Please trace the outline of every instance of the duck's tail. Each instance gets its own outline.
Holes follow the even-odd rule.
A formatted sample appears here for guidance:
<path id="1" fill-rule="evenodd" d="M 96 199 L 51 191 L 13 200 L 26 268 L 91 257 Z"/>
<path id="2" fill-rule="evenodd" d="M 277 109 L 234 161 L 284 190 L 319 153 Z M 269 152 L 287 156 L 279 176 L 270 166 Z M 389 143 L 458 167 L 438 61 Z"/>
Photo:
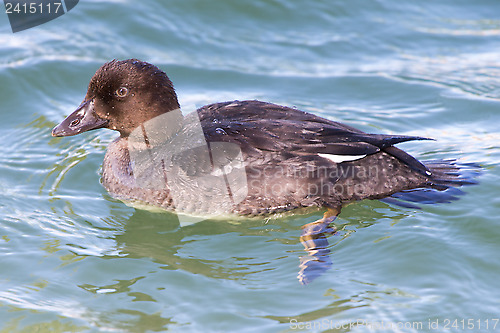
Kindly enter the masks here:
<path id="1" fill-rule="evenodd" d="M 394 194 L 390 197 L 380 200 L 388 203 L 409 208 L 415 208 L 420 209 L 419 205 L 424 204 L 447 203 L 459 199 L 459 196 L 465 194 L 459 187 L 467 185 L 473 185 L 478 183 L 477 179 L 481 172 L 481 165 L 474 163 L 459 163 L 455 160 L 449 159 L 447 160 L 433 160 L 425 161 L 423 164 L 431 171 L 432 175 L 429 182 L 420 188 L 402 191 Z"/>

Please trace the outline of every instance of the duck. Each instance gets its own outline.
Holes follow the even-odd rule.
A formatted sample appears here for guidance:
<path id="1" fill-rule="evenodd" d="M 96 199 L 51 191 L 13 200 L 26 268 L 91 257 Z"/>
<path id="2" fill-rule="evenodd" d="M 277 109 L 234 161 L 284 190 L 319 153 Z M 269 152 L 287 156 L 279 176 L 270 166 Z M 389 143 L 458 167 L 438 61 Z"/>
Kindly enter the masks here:
<path id="1" fill-rule="evenodd" d="M 331 224 L 347 204 L 366 199 L 388 200 L 388 202 L 439 202 L 439 193 L 473 182 L 462 175 L 455 160 L 433 160 L 422 162 L 394 145 L 405 142 L 431 139 L 418 136 L 366 133 L 351 126 L 291 107 L 255 100 L 236 100 L 210 104 L 188 113 L 182 111 L 173 85 L 166 73 L 153 64 L 136 59 L 114 60 L 103 64 L 92 77 L 83 101 L 76 109 L 51 131 L 54 137 L 72 136 L 95 129 L 105 128 L 117 131 L 120 135 L 107 148 L 102 167 L 102 184 L 112 196 L 126 202 L 134 202 L 184 214 L 215 216 L 225 214 L 240 216 L 265 216 L 307 208 L 324 209 L 323 218 L 303 226 L 301 239 L 310 252 L 317 248 L 318 235 L 332 230 Z M 445 195 L 443 202 L 455 196 Z"/>

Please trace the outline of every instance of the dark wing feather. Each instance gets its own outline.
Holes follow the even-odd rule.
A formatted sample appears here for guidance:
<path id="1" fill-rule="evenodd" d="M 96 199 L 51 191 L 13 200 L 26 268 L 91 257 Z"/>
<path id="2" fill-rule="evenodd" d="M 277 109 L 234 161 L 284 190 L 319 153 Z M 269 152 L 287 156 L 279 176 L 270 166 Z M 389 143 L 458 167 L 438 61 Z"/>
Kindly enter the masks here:
<path id="1" fill-rule="evenodd" d="M 209 105 L 197 110 L 208 142 L 220 141 L 237 143 L 247 153 L 251 151 L 292 152 L 297 155 L 317 155 L 318 153 L 340 155 L 368 155 L 376 153 L 382 150 L 409 165 L 413 169 L 425 174 L 429 169 L 408 154 L 392 146 L 398 143 L 414 140 L 428 140 L 427 138 L 412 136 L 369 134 L 349 126 L 310 114 L 296 109 L 258 101 L 233 101 Z"/>

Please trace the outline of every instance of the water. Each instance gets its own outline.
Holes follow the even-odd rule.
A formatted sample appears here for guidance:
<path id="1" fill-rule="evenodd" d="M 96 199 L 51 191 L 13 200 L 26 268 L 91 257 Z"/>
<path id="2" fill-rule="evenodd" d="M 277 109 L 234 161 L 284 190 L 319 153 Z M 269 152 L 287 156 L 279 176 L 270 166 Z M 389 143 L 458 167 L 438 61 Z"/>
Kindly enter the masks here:
<path id="1" fill-rule="evenodd" d="M 0 322 L 1 332 L 149 332 L 169 330 L 187 332 L 290 332 L 294 331 L 381 332 L 498 331 L 500 299 L 498 284 L 499 260 L 500 170 L 500 67 L 498 48 L 500 37 L 500 3 L 493 1 L 323 1 L 132 1 L 82 1 L 69 14 L 33 29 L 12 35 L 6 15 L 0 13 L 0 224 Z M 165 70 L 176 86 L 182 106 L 189 107 L 233 99 L 259 99 L 292 106 L 372 132 L 428 136 L 437 141 L 408 143 L 399 146 L 421 159 L 448 158 L 481 163 L 484 169 L 479 185 L 466 188 L 467 193 L 460 201 L 424 207 L 420 210 L 395 207 L 376 201 L 363 201 L 345 208 L 336 223 L 339 233 L 329 237 L 333 268 L 309 285 L 301 286 L 296 278 L 300 256 L 304 255 L 299 239 L 301 225 L 321 217 L 321 212 L 270 219 L 207 221 L 181 228 L 174 215 L 133 209 L 111 198 L 99 183 L 99 170 L 107 144 L 117 135 L 103 129 L 70 138 L 52 138 L 49 130 L 82 102 L 90 76 L 106 61 L 134 57 L 151 62 Z"/>

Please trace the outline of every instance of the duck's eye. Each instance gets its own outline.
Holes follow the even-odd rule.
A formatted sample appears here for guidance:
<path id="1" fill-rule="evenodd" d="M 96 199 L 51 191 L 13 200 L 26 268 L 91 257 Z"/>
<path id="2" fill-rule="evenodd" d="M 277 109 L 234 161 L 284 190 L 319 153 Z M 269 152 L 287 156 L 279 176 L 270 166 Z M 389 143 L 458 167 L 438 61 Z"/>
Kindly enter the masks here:
<path id="1" fill-rule="evenodd" d="M 117 92 L 115 92 L 118 97 L 123 97 L 127 96 L 128 92 L 128 88 L 124 87 L 120 87 L 120 88 L 115 91 Z"/>

